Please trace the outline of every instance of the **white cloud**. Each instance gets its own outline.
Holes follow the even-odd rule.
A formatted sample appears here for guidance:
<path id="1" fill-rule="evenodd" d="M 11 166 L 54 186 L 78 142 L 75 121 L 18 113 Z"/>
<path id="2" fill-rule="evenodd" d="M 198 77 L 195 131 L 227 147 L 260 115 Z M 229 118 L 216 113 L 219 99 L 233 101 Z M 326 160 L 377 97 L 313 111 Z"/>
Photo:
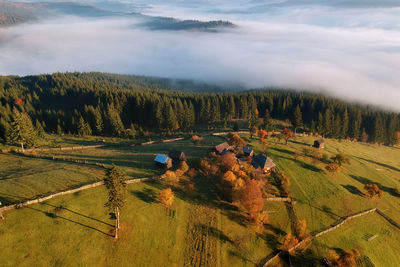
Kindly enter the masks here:
<path id="1" fill-rule="evenodd" d="M 400 110 L 400 30 L 398 18 L 400 12 L 399 8 L 373 9 L 340 9 L 329 7 L 310 6 L 298 8 L 289 7 L 268 9 L 261 14 L 210 12 L 208 6 L 199 11 L 192 10 L 188 13 L 188 7 L 172 6 L 173 16 L 182 17 L 189 15 L 194 18 L 216 18 L 231 19 L 241 27 L 216 33 L 177 31 L 149 31 L 137 26 L 132 19 L 104 19 L 86 20 L 70 17 L 57 20 L 0 29 L 0 74 L 26 74 L 49 73 L 57 71 L 99 71 L 159 76 L 177 78 L 187 78 L 225 85 L 236 84 L 252 87 L 272 86 L 322 91 L 341 98 L 375 104 Z M 153 14 L 157 14 L 157 6 L 154 5 Z M 242 10 L 248 10 L 248 6 L 244 6 Z"/>

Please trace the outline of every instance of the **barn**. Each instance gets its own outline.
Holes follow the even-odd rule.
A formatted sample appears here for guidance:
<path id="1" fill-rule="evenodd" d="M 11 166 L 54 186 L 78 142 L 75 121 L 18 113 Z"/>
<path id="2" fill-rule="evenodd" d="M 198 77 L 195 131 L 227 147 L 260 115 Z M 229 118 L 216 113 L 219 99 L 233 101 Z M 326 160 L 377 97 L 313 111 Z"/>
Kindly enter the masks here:
<path id="1" fill-rule="evenodd" d="M 172 159 L 169 157 L 165 155 L 159 154 L 157 154 L 154 160 L 154 162 L 159 166 L 168 169 L 172 167 Z"/>
<path id="2" fill-rule="evenodd" d="M 252 161 L 252 165 L 257 169 L 259 168 L 263 170 L 265 172 L 267 172 L 275 168 L 276 166 L 272 159 L 260 153 L 260 154 L 257 155 L 253 157 Z"/>
<path id="3" fill-rule="evenodd" d="M 214 147 L 214 149 L 217 153 L 222 154 L 225 152 L 223 151 L 227 151 L 231 149 L 230 145 L 226 142 L 222 143 Z"/>
<path id="4" fill-rule="evenodd" d="M 324 139 L 317 139 L 319 140 L 315 140 L 314 143 L 313 147 L 316 148 L 322 148 L 322 150 L 325 146 L 325 144 Z"/>
<path id="5" fill-rule="evenodd" d="M 186 161 L 186 157 L 184 152 L 176 150 L 170 150 L 169 154 L 168 155 L 172 160 L 181 162 L 182 161 Z"/>
<path id="6" fill-rule="evenodd" d="M 254 152 L 252 148 L 250 147 L 243 147 L 242 150 L 245 156 L 253 156 Z"/>

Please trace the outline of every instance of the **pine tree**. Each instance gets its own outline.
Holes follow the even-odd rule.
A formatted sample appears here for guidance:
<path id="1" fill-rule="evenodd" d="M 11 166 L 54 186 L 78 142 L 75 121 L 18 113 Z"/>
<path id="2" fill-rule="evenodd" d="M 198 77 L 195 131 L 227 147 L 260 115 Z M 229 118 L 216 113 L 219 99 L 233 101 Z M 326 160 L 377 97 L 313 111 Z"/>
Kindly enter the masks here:
<path id="1" fill-rule="evenodd" d="M 334 120 L 332 130 L 332 135 L 333 137 L 338 139 L 342 139 L 342 125 L 341 127 L 342 122 L 341 118 L 339 114 L 337 114 Z"/>
<path id="2" fill-rule="evenodd" d="M 174 131 L 178 129 L 179 127 L 178 120 L 177 122 L 177 117 L 173 109 L 171 104 L 168 102 L 167 104 L 166 102 L 166 107 L 164 116 L 165 128 L 169 130 Z"/>
<path id="3" fill-rule="evenodd" d="M 77 132 L 79 136 L 88 136 L 92 134 L 92 131 L 89 124 L 88 123 L 84 121 L 83 117 L 81 116 L 78 121 Z"/>
<path id="4" fill-rule="evenodd" d="M 316 124 L 316 129 L 319 135 L 320 133 L 320 135 L 323 134 L 324 130 L 324 123 L 323 116 L 321 112 L 319 112 L 318 117 L 317 126 Z"/>
<path id="5" fill-rule="evenodd" d="M 119 137 L 123 134 L 124 130 L 124 126 L 121 119 L 119 114 L 117 110 L 111 104 L 110 106 L 109 104 L 107 113 L 108 123 L 108 133 L 113 136 L 117 136 Z"/>
<path id="6" fill-rule="evenodd" d="M 292 124 L 294 128 L 296 135 L 296 132 L 297 128 L 302 127 L 303 122 L 302 118 L 302 114 L 299 105 L 297 105 L 293 114 L 292 120 Z"/>
<path id="7" fill-rule="evenodd" d="M 37 133 L 28 114 L 23 112 L 19 112 L 15 107 L 13 113 L 10 134 L 10 140 L 11 142 L 20 144 L 23 151 L 24 151 L 24 143 L 28 146 L 32 146 L 36 143 Z"/>
<path id="8" fill-rule="evenodd" d="M 235 101 L 233 97 L 234 96 L 230 96 L 229 98 L 228 113 L 229 119 L 232 120 L 235 115 L 236 111 L 236 106 Z"/>
<path id="9" fill-rule="evenodd" d="M 345 138 L 348 136 L 349 122 L 349 115 L 347 110 L 346 108 L 343 114 L 343 119 L 341 123 L 341 132 L 340 137 L 344 139 Z"/>
<path id="10" fill-rule="evenodd" d="M 378 114 L 375 119 L 374 128 L 374 142 L 377 143 L 381 143 L 385 142 L 385 136 L 384 134 L 385 124 L 380 114 Z"/>
<path id="11" fill-rule="evenodd" d="M 392 115 L 389 121 L 388 128 L 387 133 L 388 131 L 387 137 L 387 141 L 386 143 L 391 146 L 398 144 L 398 139 L 397 130 L 399 126 L 399 123 L 397 117 L 394 115 Z"/>
<path id="12" fill-rule="evenodd" d="M 270 114 L 268 110 L 268 108 L 265 112 L 265 114 L 263 122 L 263 126 L 264 130 L 268 131 L 272 131 L 273 129 L 272 120 L 271 122 Z"/>
<path id="13" fill-rule="evenodd" d="M 125 202 L 126 192 L 126 179 L 125 175 L 122 170 L 117 167 L 113 165 L 107 172 L 106 178 L 104 179 L 104 183 L 108 191 L 108 200 L 104 205 L 110 209 L 110 211 L 114 212 L 115 219 L 115 234 L 114 238 L 117 239 L 118 237 L 118 231 L 120 228 L 120 209 L 124 206 Z"/>
<path id="14" fill-rule="evenodd" d="M 45 132 L 43 127 L 41 123 L 40 123 L 38 119 L 36 119 L 35 126 L 38 136 L 42 138 L 45 136 Z"/>
<path id="15" fill-rule="evenodd" d="M 332 127 L 333 123 L 332 114 L 331 110 L 328 107 L 325 112 L 324 119 L 324 135 L 329 136 L 332 134 Z"/>
<path id="16" fill-rule="evenodd" d="M 359 139 L 360 137 L 360 133 L 362 122 L 362 116 L 360 111 L 357 111 L 353 118 L 352 128 L 351 130 L 353 139 L 354 138 Z"/>
<path id="17" fill-rule="evenodd" d="M 10 126 L 8 122 L 2 117 L 0 119 L 0 139 L 1 139 L 5 142 L 7 142 L 7 139 L 9 135 Z"/>

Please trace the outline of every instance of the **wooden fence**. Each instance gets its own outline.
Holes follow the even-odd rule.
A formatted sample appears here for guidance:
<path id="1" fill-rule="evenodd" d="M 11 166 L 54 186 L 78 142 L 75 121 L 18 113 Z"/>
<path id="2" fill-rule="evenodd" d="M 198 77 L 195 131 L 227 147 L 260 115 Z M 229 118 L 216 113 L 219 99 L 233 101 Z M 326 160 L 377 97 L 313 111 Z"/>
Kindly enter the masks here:
<path id="1" fill-rule="evenodd" d="M 73 189 L 71 189 L 52 194 L 42 197 L 10 205 L 6 206 L 0 208 L 0 218 L 4 217 L 3 216 L 3 212 L 10 210 L 21 208 L 29 205 L 36 204 L 61 196 L 71 194 L 85 190 L 97 187 L 103 185 L 104 185 L 104 181 L 101 181 L 86 185 Z M 162 179 L 164 177 L 162 174 L 161 176 L 157 176 L 148 178 L 132 179 L 126 181 L 127 184 L 131 184 L 149 181 Z"/>

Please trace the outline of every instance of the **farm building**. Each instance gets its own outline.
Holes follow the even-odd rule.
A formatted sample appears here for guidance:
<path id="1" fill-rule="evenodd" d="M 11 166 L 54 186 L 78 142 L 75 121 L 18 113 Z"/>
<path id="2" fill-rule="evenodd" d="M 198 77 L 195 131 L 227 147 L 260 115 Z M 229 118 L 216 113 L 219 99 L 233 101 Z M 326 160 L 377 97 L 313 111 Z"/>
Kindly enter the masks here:
<path id="1" fill-rule="evenodd" d="M 259 168 L 263 170 L 265 172 L 267 172 L 271 170 L 276 167 L 275 163 L 272 160 L 272 159 L 260 153 L 260 154 L 257 155 L 253 157 L 252 161 L 252 165 L 257 169 Z"/>
<path id="2" fill-rule="evenodd" d="M 172 160 L 179 161 L 186 161 L 186 157 L 184 152 L 176 150 L 170 150 L 169 155 L 168 155 Z"/>
<path id="3" fill-rule="evenodd" d="M 154 160 L 157 165 L 162 167 L 168 169 L 172 167 L 172 159 L 169 157 L 165 155 L 157 154 Z"/>
<path id="4" fill-rule="evenodd" d="M 245 156 L 253 156 L 254 152 L 252 148 L 250 147 L 243 147 L 242 150 Z"/>
<path id="5" fill-rule="evenodd" d="M 230 145 L 226 142 L 222 143 L 214 147 L 215 151 L 220 154 L 224 154 L 222 153 L 226 150 L 227 151 L 231 149 Z"/>
<path id="6" fill-rule="evenodd" d="M 315 140 L 314 143 L 313 147 L 318 148 L 324 148 L 325 144 L 324 140 L 322 139 L 317 139 L 319 140 Z"/>

